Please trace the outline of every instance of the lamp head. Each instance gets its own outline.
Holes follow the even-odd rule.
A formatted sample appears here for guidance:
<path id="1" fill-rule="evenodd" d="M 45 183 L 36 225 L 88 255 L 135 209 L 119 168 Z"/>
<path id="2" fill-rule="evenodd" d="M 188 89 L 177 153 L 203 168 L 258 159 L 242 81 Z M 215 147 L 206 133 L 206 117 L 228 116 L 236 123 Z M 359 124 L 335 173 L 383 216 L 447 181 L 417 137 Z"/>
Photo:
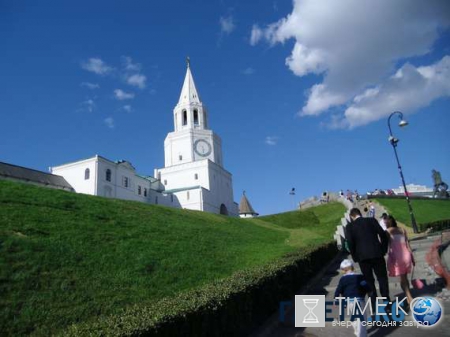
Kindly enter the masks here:
<path id="1" fill-rule="evenodd" d="M 402 119 L 401 120 L 399 124 L 400 127 L 404 127 L 408 125 L 409 124 L 406 120 Z"/>
<path id="2" fill-rule="evenodd" d="M 390 145 L 396 146 L 396 145 L 399 141 L 400 140 L 392 136 L 391 135 L 388 139 L 388 141 L 392 144 Z"/>

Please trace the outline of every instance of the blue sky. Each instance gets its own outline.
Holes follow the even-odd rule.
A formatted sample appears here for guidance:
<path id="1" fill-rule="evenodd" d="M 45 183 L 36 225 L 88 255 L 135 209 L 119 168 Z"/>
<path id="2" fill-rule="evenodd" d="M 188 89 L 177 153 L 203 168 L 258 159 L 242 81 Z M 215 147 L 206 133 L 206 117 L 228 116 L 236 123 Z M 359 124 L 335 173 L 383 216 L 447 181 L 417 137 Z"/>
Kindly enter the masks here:
<path id="1" fill-rule="evenodd" d="M 402 110 L 411 124 L 403 130 L 394 125 L 395 135 L 401 139 L 398 148 L 407 183 L 431 185 L 431 169 L 441 170 L 444 181 L 450 182 L 449 130 L 450 76 L 450 9 L 447 1 L 378 1 L 364 7 L 357 0 L 333 1 L 180 1 L 1 1 L 0 8 L 0 161 L 43 170 L 59 164 L 99 154 L 111 159 L 127 159 L 143 174 L 153 174 L 154 168 L 163 166 L 163 142 L 166 134 L 173 129 L 172 110 L 178 99 L 185 73 L 185 56 L 190 56 L 193 75 L 202 100 L 209 107 L 210 127 L 222 137 L 225 166 L 233 175 L 236 202 L 244 189 L 255 209 L 264 215 L 293 208 L 288 192 L 296 187 L 298 201 L 326 190 L 357 189 L 361 192 L 378 188 L 392 188 L 401 184 L 392 150 L 388 142 L 387 116 L 394 110 Z"/>

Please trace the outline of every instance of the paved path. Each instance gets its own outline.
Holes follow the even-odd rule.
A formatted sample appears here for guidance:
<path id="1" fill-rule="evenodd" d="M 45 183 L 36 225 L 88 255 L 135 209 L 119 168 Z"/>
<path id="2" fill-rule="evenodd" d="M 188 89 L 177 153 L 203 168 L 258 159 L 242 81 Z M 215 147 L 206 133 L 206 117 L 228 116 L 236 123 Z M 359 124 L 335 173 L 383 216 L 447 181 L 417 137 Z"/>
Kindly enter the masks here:
<path id="1" fill-rule="evenodd" d="M 279 314 L 277 313 L 262 326 L 259 330 L 254 332 L 250 337 L 299 337 L 303 336 L 307 337 L 312 336 L 322 337 L 343 336 L 354 336 L 352 327 L 347 328 L 337 326 L 333 327 L 331 323 L 327 323 L 324 328 L 296 328 L 291 320 L 281 323 L 279 320 Z M 438 277 L 425 261 L 425 255 L 433 242 L 439 236 L 431 236 L 418 240 L 412 241 L 411 245 L 414 251 L 416 262 L 416 276 L 426 281 L 427 286 L 421 290 L 413 290 L 413 297 L 428 295 L 434 296 L 438 293 L 442 293 Z M 444 305 L 444 315 L 437 327 L 430 328 L 402 327 L 375 327 L 368 330 L 368 336 L 372 337 L 379 336 L 406 336 L 410 337 L 421 336 L 450 336 L 450 301 L 448 297 L 443 301 L 440 302 Z M 340 277 L 339 272 L 339 266 L 340 262 L 346 255 L 342 255 L 333 261 L 315 281 L 313 286 L 305 293 L 312 295 L 325 294 L 327 300 L 332 300 L 334 292 Z M 390 293 L 391 297 L 400 296 L 402 293 L 398 278 L 389 278 Z M 286 313 L 286 317 L 293 317 L 293 309 Z M 409 315 L 406 320 L 413 321 L 412 317 Z M 337 314 L 333 314 L 332 317 L 337 317 Z"/>

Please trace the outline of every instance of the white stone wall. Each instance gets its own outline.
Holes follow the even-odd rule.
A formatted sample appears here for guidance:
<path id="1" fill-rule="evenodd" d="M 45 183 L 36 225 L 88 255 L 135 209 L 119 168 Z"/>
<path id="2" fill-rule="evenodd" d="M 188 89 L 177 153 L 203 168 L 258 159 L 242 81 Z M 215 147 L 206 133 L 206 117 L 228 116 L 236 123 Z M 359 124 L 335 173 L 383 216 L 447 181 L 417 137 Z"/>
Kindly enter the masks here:
<path id="1" fill-rule="evenodd" d="M 99 158 L 98 163 L 98 171 L 99 175 L 97 180 L 98 184 L 97 191 L 100 196 L 145 202 L 150 203 L 150 191 L 151 183 L 146 179 L 137 176 L 135 170 L 130 167 L 126 164 L 118 164 Z M 107 169 L 111 169 L 111 181 L 106 181 L 106 173 Z M 125 186 L 124 181 L 126 177 L 128 180 L 128 186 Z M 147 196 L 145 196 L 145 191 L 147 191 Z"/>
<path id="2" fill-rule="evenodd" d="M 255 216 L 251 214 L 240 214 L 239 217 L 244 218 L 252 218 Z"/>
<path id="3" fill-rule="evenodd" d="M 74 189 L 78 193 L 88 194 L 93 195 L 97 195 L 97 184 L 96 180 L 97 176 L 97 157 L 91 158 L 72 163 L 50 168 L 51 173 L 58 175 L 63 176 L 66 180 Z M 89 171 L 89 179 L 85 179 L 85 172 L 87 168 Z"/>
<path id="4" fill-rule="evenodd" d="M 178 207 L 185 209 L 189 209 L 194 210 L 203 211 L 203 188 L 195 188 L 176 192 L 173 193 L 177 200 L 180 206 Z"/>

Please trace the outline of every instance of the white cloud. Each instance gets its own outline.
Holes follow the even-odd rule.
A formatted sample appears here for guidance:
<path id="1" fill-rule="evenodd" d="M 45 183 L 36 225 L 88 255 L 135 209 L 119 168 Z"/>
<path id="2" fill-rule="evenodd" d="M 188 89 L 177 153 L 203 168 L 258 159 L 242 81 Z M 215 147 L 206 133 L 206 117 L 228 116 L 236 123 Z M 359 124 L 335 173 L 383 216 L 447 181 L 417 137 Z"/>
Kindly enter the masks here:
<path id="1" fill-rule="evenodd" d="M 220 24 L 221 32 L 221 33 L 228 34 L 232 33 L 235 30 L 236 26 L 232 15 L 227 16 L 229 17 L 220 17 L 219 24 Z"/>
<path id="2" fill-rule="evenodd" d="M 93 99 L 87 99 L 81 103 L 82 108 L 79 110 L 83 111 L 92 112 L 95 110 L 96 106 L 96 105 Z"/>
<path id="3" fill-rule="evenodd" d="M 105 75 L 111 72 L 114 69 L 109 66 L 102 60 L 99 58 L 90 58 L 89 60 L 81 63 L 81 67 L 86 70 L 101 75 Z"/>
<path id="4" fill-rule="evenodd" d="M 393 111 L 398 110 L 410 113 L 427 106 L 434 100 L 445 96 L 450 97 L 450 56 L 445 56 L 439 61 L 429 66 L 417 67 L 407 63 L 403 66 L 391 77 L 378 87 L 365 90 L 362 94 L 355 97 L 348 108 L 345 111 L 345 120 L 350 128 L 367 124 L 371 122 L 387 116 Z"/>
<path id="5" fill-rule="evenodd" d="M 122 58 L 124 69 L 129 72 L 140 72 L 142 68 L 141 64 L 137 63 L 133 63 L 132 57 L 124 56 Z"/>
<path id="6" fill-rule="evenodd" d="M 447 63 L 444 59 L 427 67 L 416 67 L 400 63 L 401 74 L 397 73 L 399 63 L 409 58 L 429 54 L 441 31 L 450 25 L 450 2 L 445 0 L 414 1 L 406 0 L 381 0 L 370 2 L 355 0 L 322 0 L 294 0 L 294 7 L 292 13 L 278 21 L 269 25 L 263 29 L 254 24 L 251 33 L 250 44 L 254 45 L 264 39 L 271 44 L 283 43 L 289 39 L 294 39 L 295 43 L 290 56 L 286 58 L 286 64 L 293 73 L 299 76 L 313 74 L 322 76 L 322 81 L 312 86 L 308 93 L 308 98 L 299 115 L 319 115 L 335 107 L 345 110 L 341 118 L 332 117 L 332 124 L 351 127 L 365 124 L 383 117 L 392 110 L 398 110 L 403 106 L 404 112 L 413 111 L 428 104 L 434 99 L 448 95 L 443 83 L 450 82 L 450 76 L 444 69 Z M 408 105 L 405 98 L 410 94 L 409 90 L 419 87 L 428 90 L 428 95 L 420 95 L 410 98 Z M 434 70 L 440 74 L 430 75 Z"/>
<path id="7" fill-rule="evenodd" d="M 273 146 L 277 145 L 278 141 L 278 137 L 274 136 L 267 136 L 265 139 L 265 143 L 268 145 Z"/>
<path id="8" fill-rule="evenodd" d="M 131 113 L 132 112 L 132 108 L 131 105 L 125 105 L 122 107 L 123 111 L 124 111 L 128 113 Z"/>
<path id="9" fill-rule="evenodd" d="M 128 84 L 142 89 L 146 87 L 146 81 L 147 79 L 145 75 L 141 74 L 142 65 L 139 63 L 134 63 L 131 57 L 123 56 L 122 59 L 123 66 L 122 75 L 123 80 Z"/>
<path id="10" fill-rule="evenodd" d="M 251 67 L 249 67 L 245 69 L 241 72 L 245 75 L 251 75 L 255 73 L 255 69 Z"/>
<path id="11" fill-rule="evenodd" d="M 86 82 L 82 82 L 80 85 L 83 87 L 85 87 L 93 90 L 96 89 L 100 88 L 100 85 L 95 83 Z"/>
<path id="12" fill-rule="evenodd" d="M 257 24 L 253 25 L 251 32 L 250 40 L 250 44 L 253 46 L 257 44 L 263 37 L 264 33 L 262 29 L 257 25 L 255 25 Z"/>
<path id="13" fill-rule="evenodd" d="M 114 92 L 115 98 L 118 100 L 123 100 L 132 99 L 136 96 L 135 95 L 134 93 L 128 93 L 120 89 L 115 89 Z"/>
<path id="14" fill-rule="evenodd" d="M 129 85 L 135 86 L 141 89 L 145 88 L 146 84 L 146 76 L 141 74 L 134 74 L 127 77 L 127 80 L 126 80 Z"/>
<path id="15" fill-rule="evenodd" d="M 105 124 L 108 128 L 113 129 L 115 128 L 115 123 L 113 118 L 111 117 L 107 117 L 109 118 L 105 118 L 104 121 Z"/>

